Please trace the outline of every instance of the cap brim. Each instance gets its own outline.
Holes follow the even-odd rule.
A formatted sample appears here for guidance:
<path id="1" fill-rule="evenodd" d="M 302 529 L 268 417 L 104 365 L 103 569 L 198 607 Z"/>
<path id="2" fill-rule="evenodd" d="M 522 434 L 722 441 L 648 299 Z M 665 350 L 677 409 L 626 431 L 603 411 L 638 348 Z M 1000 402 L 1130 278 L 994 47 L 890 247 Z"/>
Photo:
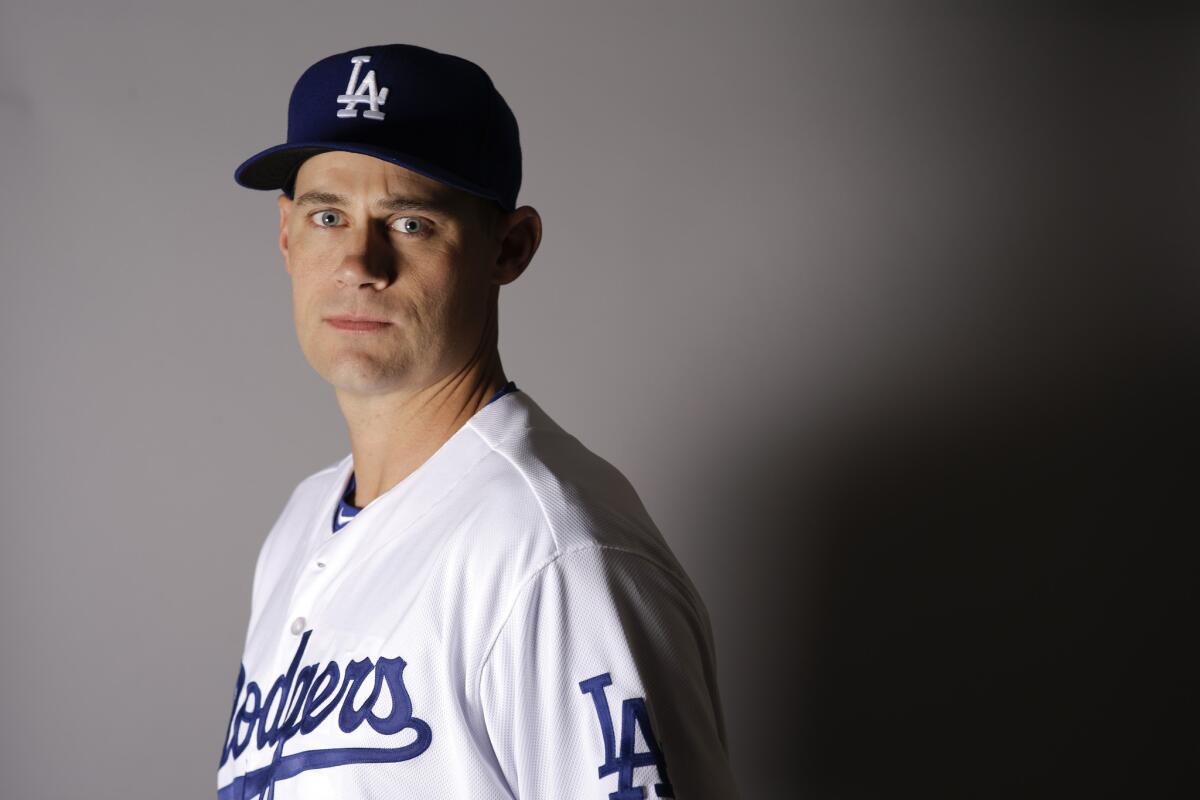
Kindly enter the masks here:
<path id="1" fill-rule="evenodd" d="M 317 154 L 330 151 L 344 151 L 371 156 L 408 169 L 439 182 L 481 197 L 493 200 L 506 210 L 513 210 L 501 198 L 471 182 L 416 157 L 393 149 L 341 142 L 312 141 L 277 145 L 257 153 L 236 168 L 234 178 L 239 185 L 257 190 L 282 190 L 292 181 L 296 172 L 304 161 Z"/>

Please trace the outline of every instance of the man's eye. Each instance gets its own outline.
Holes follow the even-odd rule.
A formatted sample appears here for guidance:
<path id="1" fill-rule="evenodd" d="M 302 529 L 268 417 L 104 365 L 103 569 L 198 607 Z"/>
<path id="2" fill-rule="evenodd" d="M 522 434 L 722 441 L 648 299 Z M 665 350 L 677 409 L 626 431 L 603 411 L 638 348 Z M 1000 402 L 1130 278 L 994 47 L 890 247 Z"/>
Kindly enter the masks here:
<path id="1" fill-rule="evenodd" d="M 342 216 L 338 212 L 327 210 L 314 212 L 311 217 L 316 225 L 323 227 L 335 227 L 342 223 Z"/>
<path id="2" fill-rule="evenodd" d="M 427 232 L 427 225 L 423 219 L 416 217 L 401 217 L 392 223 L 392 228 L 400 232 L 412 235 L 421 234 Z"/>

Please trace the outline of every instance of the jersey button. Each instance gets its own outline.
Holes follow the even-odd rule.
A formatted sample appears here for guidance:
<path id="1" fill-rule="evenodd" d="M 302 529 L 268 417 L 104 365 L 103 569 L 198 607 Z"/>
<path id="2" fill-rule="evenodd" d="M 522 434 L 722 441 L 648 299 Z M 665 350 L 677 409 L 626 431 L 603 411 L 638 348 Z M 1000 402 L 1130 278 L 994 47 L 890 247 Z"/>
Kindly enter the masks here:
<path id="1" fill-rule="evenodd" d="M 306 622 L 305 617 L 301 616 L 295 619 L 292 624 L 290 629 L 292 634 L 299 635 L 305 630 Z"/>

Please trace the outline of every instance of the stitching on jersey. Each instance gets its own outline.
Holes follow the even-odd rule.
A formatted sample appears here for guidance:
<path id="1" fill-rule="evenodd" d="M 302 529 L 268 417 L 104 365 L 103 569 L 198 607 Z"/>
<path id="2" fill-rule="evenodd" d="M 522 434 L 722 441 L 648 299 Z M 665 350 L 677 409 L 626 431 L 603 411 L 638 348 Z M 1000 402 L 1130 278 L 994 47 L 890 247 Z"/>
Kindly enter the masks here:
<path id="1" fill-rule="evenodd" d="M 492 641 L 489 645 L 479 667 L 476 681 L 475 694 L 477 700 L 482 697 L 481 685 L 483 676 L 491 656 L 499 640 L 507 628 L 518 605 L 530 587 L 544 574 L 546 570 L 567 556 L 583 552 L 608 551 L 630 555 L 646 562 L 661 572 L 676 589 L 693 614 L 707 626 L 707 616 L 701 613 L 694 600 L 691 591 L 678 580 L 669 568 L 644 553 L 618 546 L 601 544 L 587 544 L 552 556 L 531 573 L 516 592 L 513 600 L 504 616 L 504 620 Z"/>
<path id="2" fill-rule="evenodd" d="M 448 486 L 442 494 L 430 501 L 426 509 L 410 520 L 397 534 L 410 529 L 432 512 L 488 457 L 495 453 L 502 455 L 512 464 L 505 453 L 496 449 L 469 421 L 466 426 L 489 448 L 474 462 L 466 468 L 452 484 Z M 394 542 L 396 535 L 384 537 L 369 551 L 356 552 L 354 558 L 361 556 L 367 560 Z M 343 572 L 330 586 L 331 591 L 337 588 L 349 577 Z M 537 500 L 548 525 L 549 520 L 536 491 L 530 484 L 530 489 Z M 501 444 L 511 436 L 533 429 L 532 426 L 513 431 L 497 444 Z M 529 482 L 528 477 L 513 463 L 514 468 Z M 557 537 L 551 528 L 557 550 Z"/>
<path id="3" fill-rule="evenodd" d="M 429 503 L 426 509 L 409 521 L 404 527 L 397 530 L 392 535 L 379 537 L 380 539 L 373 549 L 354 552 L 353 558 L 369 561 L 379 552 L 394 543 L 399 535 L 409 530 L 441 504 L 457 487 L 464 480 L 489 456 L 493 454 L 490 450 L 481 455 L 478 459 L 465 469 L 457 479 L 440 495 Z M 330 583 L 330 592 L 334 590 L 350 577 L 349 571 L 344 571 L 335 581 Z"/>
<path id="4" fill-rule="evenodd" d="M 475 688 L 475 698 L 480 698 L 482 677 L 496 645 L 505 630 L 518 604 L 530 585 L 542 575 L 547 568 L 566 556 L 583 551 L 610 551 L 629 554 L 645 561 L 657 568 L 675 588 L 694 615 L 708 625 L 707 617 L 692 590 L 678 579 L 669 568 L 644 553 L 618 546 L 592 543 L 579 546 L 571 550 L 560 551 L 560 540 L 547 511 L 541 495 L 525 470 L 521 468 L 507 452 L 498 448 L 516 434 L 536 430 L 573 439 L 577 438 L 564 431 L 554 431 L 528 426 L 508 432 L 504 437 L 494 443 L 470 422 L 466 425 L 493 451 L 499 453 L 522 477 L 537 501 L 544 520 L 551 534 L 556 552 L 540 565 L 522 582 L 515 595 L 494 638 L 489 644 L 479 665 Z"/>
<path id="5" fill-rule="evenodd" d="M 502 456 L 509 464 L 523 479 L 537 502 L 544 521 L 550 532 L 556 554 L 560 552 L 560 539 L 547 511 L 540 492 L 536 488 L 526 471 L 520 467 L 510 455 L 505 451 L 498 449 L 497 445 L 502 444 L 519 431 L 514 431 L 495 444 L 491 444 L 478 430 L 472 428 L 482 441 L 490 447 L 492 451 Z M 530 427 L 525 427 L 518 432 L 525 433 L 534 429 Z"/>
<path id="6" fill-rule="evenodd" d="M 258 618 L 257 612 L 261 610 L 261 593 L 266 590 L 261 586 L 262 580 L 261 576 L 267 560 L 267 549 L 275 549 L 276 543 L 271 539 L 277 527 L 273 524 L 260 543 L 256 557 L 251 587 L 251 612 L 247 630 L 252 630 L 253 624 Z M 337 474 L 347 459 L 344 457 L 337 462 L 305 477 L 294 487 L 278 516 L 280 518 L 290 511 L 293 505 L 309 484 L 314 483 L 332 473 Z M 307 546 L 309 542 L 305 541 L 301 546 Z"/>

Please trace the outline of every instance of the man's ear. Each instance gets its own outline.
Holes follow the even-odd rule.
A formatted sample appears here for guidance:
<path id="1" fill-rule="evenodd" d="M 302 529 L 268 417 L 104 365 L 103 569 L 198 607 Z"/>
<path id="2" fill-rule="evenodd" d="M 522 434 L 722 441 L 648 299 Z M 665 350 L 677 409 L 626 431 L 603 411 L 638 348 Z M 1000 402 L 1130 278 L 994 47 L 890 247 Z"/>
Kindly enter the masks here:
<path id="1" fill-rule="evenodd" d="M 539 246 L 542 234 L 542 223 L 539 213 L 532 206 L 523 206 L 501 216 L 497 222 L 500 234 L 500 244 L 492 272 L 493 283 L 504 285 L 510 283 L 520 276 L 528 265 Z"/>
<path id="2" fill-rule="evenodd" d="M 283 257 L 285 269 L 290 273 L 288 226 L 293 203 L 291 199 L 284 194 L 280 194 L 277 200 L 279 207 L 280 215 L 279 247 Z"/>

